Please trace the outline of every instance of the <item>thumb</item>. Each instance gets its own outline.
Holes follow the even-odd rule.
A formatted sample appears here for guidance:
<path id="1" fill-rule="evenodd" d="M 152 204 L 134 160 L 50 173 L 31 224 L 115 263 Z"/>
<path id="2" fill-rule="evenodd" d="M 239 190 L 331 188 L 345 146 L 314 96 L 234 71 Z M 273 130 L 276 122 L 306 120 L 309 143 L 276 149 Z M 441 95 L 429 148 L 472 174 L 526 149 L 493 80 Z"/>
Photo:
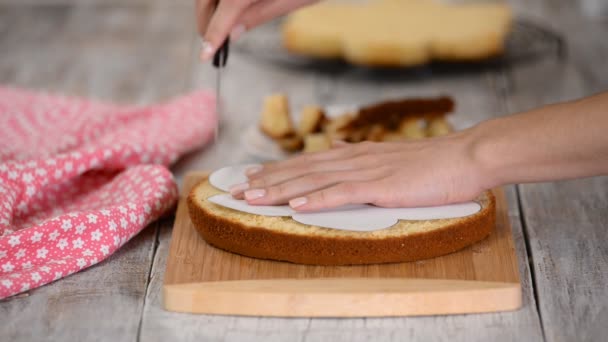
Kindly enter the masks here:
<path id="1" fill-rule="evenodd" d="M 262 0 L 256 2 L 250 6 L 243 12 L 239 22 L 241 24 L 248 30 L 260 25 L 266 22 L 304 6 L 310 4 L 317 2 L 319 0 L 294 0 L 288 1 L 266 0 Z"/>
<path id="2" fill-rule="evenodd" d="M 215 52 L 228 36 L 229 33 L 235 25 L 238 18 L 245 8 L 249 6 L 252 0 L 221 0 L 210 21 L 204 36 L 204 40 L 200 58 L 204 61 L 211 59 Z"/>
<path id="3" fill-rule="evenodd" d="M 210 20 L 213 14 L 214 6 L 213 2 L 210 0 L 196 0 L 196 16 L 197 30 L 200 36 L 200 37 L 204 37 L 206 31 Z"/>

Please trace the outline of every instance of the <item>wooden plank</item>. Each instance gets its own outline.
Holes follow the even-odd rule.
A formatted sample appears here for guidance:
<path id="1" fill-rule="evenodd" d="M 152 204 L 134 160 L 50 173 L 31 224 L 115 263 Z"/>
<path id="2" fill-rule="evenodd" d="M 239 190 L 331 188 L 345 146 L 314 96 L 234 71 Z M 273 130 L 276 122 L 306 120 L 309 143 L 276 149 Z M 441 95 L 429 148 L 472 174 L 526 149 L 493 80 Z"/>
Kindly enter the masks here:
<path id="1" fill-rule="evenodd" d="M 514 312 L 494 314 L 428 317 L 348 319 L 263 318 L 224 316 L 203 316 L 171 313 L 161 309 L 161 291 L 169 244 L 171 221 L 161 229 L 158 249 L 151 274 L 142 323 L 141 339 L 146 341 L 183 340 L 262 340 L 266 341 L 293 340 L 346 341 L 396 341 L 414 337 L 421 340 L 436 341 L 485 341 L 542 340 L 542 334 L 531 283 L 525 243 L 521 228 L 515 190 L 508 188 L 507 195 L 523 290 L 523 308 Z M 374 101 L 380 98 L 403 96 L 449 94 L 454 96 L 458 104 L 454 120 L 458 127 L 465 127 L 492 116 L 504 114 L 506 110 L 497 96 L 504 81 L 494 73 L 440 73 L 429 79 L 423 71 L 399 77 L 376 77 L 361 69 L 348 69 L 342 73 L 329 75 L 304 70 L 280 68 L 254 59 L 232 49 L 228 68 L 224 71 L 222 92 L 227 109 L 223 119 L 225 123 L 217 145 L 203 152 L 192 154 L 175 168 L 176 176 L 181 179 L 186 172 L 197 169 L 214 169 L 223 165 L 257 161 L 239 146 L 239 133 L 257 121 L 262 98 L 273 91 L 282 90 L 288 94 L 294 107 L 308 103 L 321 103 L 330 104 Z M 213 85 L 215 75 L 208 65 L 200 66 L 193 56 L 194 71 L 192 82 L 195 86 Z"/>
<path id="2" fill-rule="evenodd" d="M 419 316 L 493 312 L 517 310 L 521 304 L 520 284 L 440 279 L 386 278 L 362 278 L 321 278 L 226 281 L 165 285 L 163 292 L 165 309 L 176 312 L 254 316 L 303 317 L 366 317 Z"/>
<path id="3" fill-rule="evenodd" d="M 499 189 L 496 193 L 496 228 L 489 237 L 464 250 L 441 257 L 410 263 L 350 266 L 324 266 L 302 265 L 244 257 L 212 247 L 201 238 L 188 217 L 186 191 L 182 195 L 177 211 L 167 269 L 164 282 L 164 307 L 170 311 L 204 313 L 276 316 L 353 317 L 425 315 L 501 311 L 517 309 L 521 304 L 521 291 L 510 225 L 503 191 Z M 184 188 L 188 190 L 207 176 L 203 173 L 189 173 L 185 179 Z M 264 305 L 271 297 L 273 305 Z"/>
<path id="4" fill-rule="evenodd" d="M 3 38 L 1 43 L 8 48 L 0 62 L 0 73 L 3 77 L 3 82 L 11 85 L 51 91 L 123 103 L 136 104 L 155 102 L 175 96 L 183 91 L 187 75 L 186 71 L 191 49 L 192 23 L 176 22 L 172 15 L 189 15 L 188 7 L 169 15 L 165 9 L 152 7 L 131 9 L 116 7 L 93 8 L 85 6 L 67 7 L 18 7 L 6 7 L 15 18 L 11 34 Z M 41 50 L 45 53 L 33 53 Z"/>
<path id="5" fill-rule="evenodd" d="M 608 279 L 608 253 L 605 242 L 608 237 L 608 200 L 605 189 L 608 189 L 608 177 L 598 177 L 593 179 L 521 186 L 520 192 L 527 231 L 532 253 L 535 281 L 537 285 L 538 300 L 545 333 L 549 341 L 571 340 L 590 341 L 602 340 L 606 336 L 608 320 L 608 290 L 606 286 Z"/>
<path id="6" fill-rule="evenodd" d="M 598 177 L 589 179 L 539 184 L 527 184 L 519 186 L 526 232 L 528 236 L 539 307 L 545 336 L 548 341 L 604 341 L 608 332 L 608 251 L 606 247 L 608 222 L 608 177 Z M 586 1 L 538 1 L 533 15 L 539 18 L 545 18 L 545 23 L 564 36 L 568 43 L 568 60 L 562 63 L 546 61 L 526 68 L 512 70 L 508 75 L 511 85 L 506 100 L 509 110 L 515 112 L 554 102 L 569 100 L 608 89 L 608 70 L 604 67 L 608 51 L 606 36 L 608 22 L 593 17 L 584 17 L 584 6 Z M 522 12 L 528 10 L 529 1 L 516 1 L 515 5 Z"/>
<path id="7" fill-rule="evenodd" d="M 150 7 L 135 10 L 116 7 L 92 8 L 63 6 L 45 7 L 19 7 L 4 6 L 0 11 L 0 21 L 11 16 L 11 28 L 0 37 L 0 81 L 14 86 L 27 87 L 130 103 L 145 103 L 164 99 L 183 91 L 190 48 L 192 25 L 183 21 L 175 20 L 175 16 L 188 16 L 190 11 L 171 11 Z M 52 340 L 61 341 L 93 341 L 97 340 L 134 341 L 137 337 L 145 293 L 156 241 L 157 225 L 153 224 L 106 261 L 77 274 L 0 303 L 0 315 L 3 321 L 0 330 L 1 340 L 12 341 Z"/>

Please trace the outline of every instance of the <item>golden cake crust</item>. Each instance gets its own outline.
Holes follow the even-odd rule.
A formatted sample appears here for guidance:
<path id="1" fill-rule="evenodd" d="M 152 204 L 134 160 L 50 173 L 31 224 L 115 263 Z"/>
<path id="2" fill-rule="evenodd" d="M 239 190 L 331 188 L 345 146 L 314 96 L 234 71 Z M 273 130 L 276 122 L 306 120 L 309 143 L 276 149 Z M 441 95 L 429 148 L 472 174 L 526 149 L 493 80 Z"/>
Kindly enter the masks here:
<path id="1" fill-rule="evenodd" d="M 480 212 L 464 218 L 426 221 L 406 221 L 410 225 L 423 222 L 427 225 L 434 222 L 437 226 L 429 230 L 410 233 L 404 227 L 405 221 L 400 221 L 394 226 L 381 231 L 371 232 L 351 232 L 303 225 L 287 217 L 264 217 L 263 220 L 273 220 L 274 228 L 265 227 L 258 223 L 259 215 L 244 213 L 216 205 L 207 201 L 207 195 L 222 192 L 218 190 L 208 191 L 212 186 L 205 180 L 193 188 L 189 195 L 187 203 L 191 219 L 196 229 L 208 243 L 216 247 L 245 256 L 304 264 L 319 265 L 347 265 L 404 262 L 431 258 L 455 252 L 487 237 L 494 228 L 496 212 L 495 199 L 491 192 L 484 193 L 481 197 L 482 208 Z M 311 234 L 294 231 L 276 229 L 282 225 L 309 227 Z M 387 232 L 392 229 L 402 234 Z M 232 213 L 238 215 L 238 219 L 231 217 Z"/>

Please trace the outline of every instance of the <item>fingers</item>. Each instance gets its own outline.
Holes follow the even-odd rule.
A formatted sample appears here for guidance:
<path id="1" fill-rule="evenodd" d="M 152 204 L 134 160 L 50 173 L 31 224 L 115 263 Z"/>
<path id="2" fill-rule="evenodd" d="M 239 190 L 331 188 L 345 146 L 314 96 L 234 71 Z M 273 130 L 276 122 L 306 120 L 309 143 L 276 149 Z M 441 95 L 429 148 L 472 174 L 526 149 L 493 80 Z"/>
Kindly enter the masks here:
<path id="1" fill-rule="evenodd" d="M 198 32 L 203 38 L 203 46 L 200 58 L 204 61 L 211 59 L 215 52 L 224 40 L 230 35 L 234 40 L 247 30 L 257 26 L 265 22 L 303 6 L 309 4 L 316 2 L 316 0 L 293 0 L 289 1 L 267 0 L 197 0 L 196 3 Z M 214 8 L 217 2 L 217 8 Z"/>
<path id="2" fill-rule="evenodd" d="M 213 15 L 215 4 L 213 0 L 196 0 L 196 13 L 197 31 L 200 37 L 204 37 L 204 35 L 212 15 Z"/>
<path id="3" fill-rule="evenodd" d="M 300 212 L 317 211 L 317 210 L 333 208 L 349 204 L 358 204 L 373 203 L 378 195 L 382 190 L 372 184 L 376 182 L 345 182 L 322 190 L 314 192 L 306 196 L 293 199 L 288 203 L 292 208 Z"/>
<path id="4" fill-rule="evenodd" d="M 226 38 L 235 25 L 238 18 L 245 9 L 250 6 L 253 0 L 220 0 L 217 8 L 211 17 L 209 24 L 204 34 L 204 45 L 200 56 L 201 60 L 207 60 L 211 59 L 215 52 Z"/>
<path id="5" fill-rule="evenodd" d="M 231 194 L 238 199 L 244 199 L 243 192 L 254 189 L 263 189 L 315 173 L 356 170 L 381 169 L 385 166 L 381 161 L 382 157 L 381 153 L 371 153 L 369 149 L 375 146 L 370 144 L 345 144 L 347 145 L 328 151 L 301 156 L 288 160 L 264 165 L 262 168 L 258 167 L 247 170 L 248 182 L 236 185 L 231 188 Z M 394 153 L 392 146 L 387 145 L 382 148 L 388 152 L 383 154 L 386 157 Z"/>
<path id="6" fill-rule="evenodd" d="M 312 161 L 284 166 L 269 168 L 264 167 L 255 174 L 248 176 L 249 180 L 248 184 L 252 187 L 267 187 L 315 172 L 324 172 L 371 169 L 383 168 L 390 165 L 385 164 L 385 160 L 392 160 L 398 158 L 398 152 L 357 154 L 350 157 L 340 158 L 324 161 Z"/>
<path id="7" fill-rule="evenodd" d="M 271 205 L 286 204 L 289 200 L 344 182 L 356 182 L 373 180 L 381 178 L 386 174 L 385 169 L 378 168 L 352 171 L 341 171 L 312 173 L 287 182 L 265 188 L 260 191 L 257 189 L 251 191 L 245 192 L 245 197 L 249 204 L 256 205 Z"/>
<path id="8" fill-rule="evenodd" d="M 282 161 L 269 163 L 265 164 L 262 169 L 255 170 L 258 172 L 248 174 L 248 176 L 251 180 L 262 177 L 278 170 L 283 170 L 289 168 L 304 168 L 311 165 L 326 161 L 334 161 L 343 160 L 361 155 L 368 154 L 371 150 L 373 148 L 371 144 L 364 143 L 354 144 L 343 144 L 337 143 L 338 146 L 327 151 L 313 153 L 303 154 L 299 156 Z"/>
<path id="9" fill-rule="evenodd" d="M 231 194 L 237 199 L 248 198 L 246 192 L 260 194 L 253 189 L 267 189 L 274 186 L 279 186 L 286 182 L 292 182 L 300 178 L 312 177 L 315 182 L 317 178 L 326 178 L 329 173 L 344 172 L 352 171 L 364 174 L 368 172 L 380 173 L 384 172 L 388 169 L 379 162 L 380 158 L 375 155 L 361 155 L 350 159 L 326 161 L 327 162 L 310 163 L 304 166 L 282 168 L 272 172 L 265 172 L 262 177 L 258 177 L 247 182 L 233 186 L 230 190 Z M 338 181 L 346 181 L 346 178 Z M 245 191 L 245 196 L 242 195 Z"/>
<path id="10" fill-rule="evenodd" d="M 304 177 L 311 178 L 317 184 L 319 178 L 327 179 L 329 173 L 336 173 L 342 171 L 346 171 L 354 169 L 358 164 L 350 162 L 345 162 L 341 160 L 337 161 L 310 163 L 305 167 L 288 167 L 276 169 L 270 172 L 266 171 L 259 177 L 251 178 L 248 182 L 234 185 L 230 190 L 231 194 L 238 199 L 246 198 L 243 193 L 252 189 L 263 189 L 278 185 L 282 183 Z M 317 174 L 318 171 L 322 171 L 322 174 Z"/>
<path id="11" fill-rule="evenodd" d="M 251 205 L 275 205 L 289 202 L 294 207 L 302 206 L 301 210 L 310 210 L 341 205 L 345 203 L 368 203 L 374 199 L 374 192 L 369 193 L 364 197 L 355 197 L 349 200 L 350 190 L 359 190 L 361 185 L 374 181 L 378 184 L 382 184 L 381 180 L 391 175 L 393 162 L 401 159 L 397 152 L 401 147 L 396 145 L 371 143 L 350 144 L 338 143 L 336 147 L 329 151 L 300 156 L 286 161 L 273 163 L 250 169 L 247 173 L 249 181 L 231 188 L 231 192 L 234 197 L 240 199 L 246 199 Z M 333 192 L 342 189 L 348 190 L 345 198 Z M 326 194 L 325 189 L 334 189 L 329 192 L 331 196 L 329 201 L 323 201 Z M 300 203 L 304 200 L 308 203 L 310 197 L 310 204 Z M 351 183 L 358 185 L 351 188 Z M 316 204 L 318 197 L 320 202 Z"/>
<path id="12" fill-rule="evenodd" d="M 265 173 L 262 177 L 258 177 L 250 180 L 249 183 L 252 188 L 268 187 L 293 179 L 318 172 L 325 172 L 344 171 L 358 169 L 370 168 L 370 166 L 366 164 L 364 160 L 350 159 L 348 160 L 341 160 L 312 163 L 304 167 L 291 167 L 278 169 L 275 171 Z"/>
<path id="13" fill-rule="evenodd" d="M 251 29 L 279 16 L 283 15 L 302 6 L 316 2 L 311 0 L 294 0 L 288 1 L 266 0 L 256 2 L 252 5 L 244 12 L 239 20 L 240 24 L 244 25 L 247 29 Z"/>
<path id="14" fill-rule="evenodd" d="M 333 149 L 331 150 L 313 153 L 303 154 L 299 156 L 282 161 L 268 163 L 264 165 L 262 170 L 258 173 L 250 175 L 251 180 L 260 177 L 261 177 L 265 174 L 279 170 L 289 168 L 298 167 L 304 165 L 310 165 L 314 163 L 322 162 L 328 160 L 336 160 L 348 158 L 352 153 L 352 151 L 345 150 L 339 151 Z"/>

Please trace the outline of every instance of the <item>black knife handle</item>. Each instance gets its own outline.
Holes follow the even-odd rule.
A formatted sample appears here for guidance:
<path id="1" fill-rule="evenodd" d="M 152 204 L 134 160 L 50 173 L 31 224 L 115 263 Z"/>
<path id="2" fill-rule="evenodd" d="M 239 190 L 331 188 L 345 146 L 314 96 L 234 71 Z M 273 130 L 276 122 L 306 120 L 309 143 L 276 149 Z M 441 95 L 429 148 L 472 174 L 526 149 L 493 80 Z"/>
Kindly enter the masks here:
<path id="1" fill-rule="evenodd" d="M 229 52 L 230 37 L 227 37 L 219 48 L 215 53 L 213 59 L 213 66 L 217 68 L 223 67 L 226 65 Z"/>
<path id="2" fill-rule="evenodd" d="M 226 64 L 228 56 L 229 50 L 230 37 L 228 36 L 217 50 L 214 55 L 212 64 L 216 68 L 224 67 Z M 216 0 L 215 3 L 215 9 L 217 9 L 220 0 Z"/>

